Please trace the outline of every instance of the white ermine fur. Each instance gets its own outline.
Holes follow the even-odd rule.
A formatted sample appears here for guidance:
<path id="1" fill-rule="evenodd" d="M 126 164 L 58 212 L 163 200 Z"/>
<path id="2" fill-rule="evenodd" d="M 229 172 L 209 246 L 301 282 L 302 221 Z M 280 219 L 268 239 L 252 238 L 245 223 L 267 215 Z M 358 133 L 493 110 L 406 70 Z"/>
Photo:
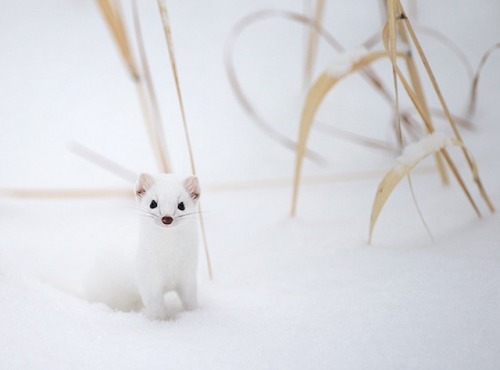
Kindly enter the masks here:
<path id="1" fill-rule="evenodd" d="M 136 258 L 136 281 L 143 304 L 145 314 L 152 319 L 164 319 L 169 316 L 163 299 L 167 292 L 176 291 L 185 309 L 190 310 L 197 306 L 197 276 L 198 242 L 197 204 L 200 193 L 198 181 L 194 175 L 182 181 L 170 174 L 163 174 L 155 176 L 147 174 L 141 174 L 137 182 L 135 191 L 140 213 L 139 242 Z"/>

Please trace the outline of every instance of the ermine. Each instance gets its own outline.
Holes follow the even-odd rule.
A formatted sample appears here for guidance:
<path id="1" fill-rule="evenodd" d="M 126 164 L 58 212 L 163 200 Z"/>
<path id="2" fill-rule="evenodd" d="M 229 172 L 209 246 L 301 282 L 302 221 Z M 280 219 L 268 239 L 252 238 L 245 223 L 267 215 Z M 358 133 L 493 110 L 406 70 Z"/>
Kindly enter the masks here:
<path id="1" fill-rule="evenodd" d="M 152 319 L 164 319 L 168 317 L 167 309 L 164 302 L 164 297 L 167 292 L 175 291 L 178 295 L 185 310 L 193 310 L 197 305 L 197 281 L 198 237 L 197 205 L 200 194 L 200 190 L 197 177 L 191 176 L 182 180 L 171 174 L 162 174 L 154 176 L 147 174 L 141 174 L 136 184 L 135 191 L 137 201 L 140 212 L 139 241 L 136 257 L 136 277 L 137 285 L 144 307 L 145 314 Z"/>

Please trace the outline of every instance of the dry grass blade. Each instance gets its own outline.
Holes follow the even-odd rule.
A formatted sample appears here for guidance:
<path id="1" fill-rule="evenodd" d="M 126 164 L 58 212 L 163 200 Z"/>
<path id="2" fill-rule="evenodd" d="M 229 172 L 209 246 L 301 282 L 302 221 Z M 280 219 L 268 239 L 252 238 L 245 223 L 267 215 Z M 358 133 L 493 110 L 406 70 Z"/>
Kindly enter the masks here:
<path id="1" fill-rule="evenodd" d="M 116 43 L 133 79 L 138 81 L 140 78 L 139 73 L 129 45 L 127 35 L 121 15 L 118 8 L 117 8 L 112 0 L 97 0 L 97 3 L 111 31 Z"/>
<path id="2" fill-rule="evenodd" d="M 423 139 L 419 142 L 409 145 L 398 159 L 393 167 L 383 178 L 378 187 L 372 209 L 370 224 L 369 239 L 369 243 L 371 243 L 374 227 L 381 211 L 387 200 L 394 189 L 401 179 L 408 175 L 419 162 L 426 157 L 442 150 L 449 145 L 462 146 L 459 141 L 445 138 L 440 135 L 434 134 Z"/>
<path id="3" fill-rule="evenodd" d="M 189 131 L 186 118 L 182 93 L 180 86 L 175 54 L 171 32 L 169 17 L 165 0 L 159 0 L 157 1 L 161 17 L 165 37 L 170 60 L 171 67 L 175 83 L 176 92 L 184 130 L 185 138 L 188 148 L 191 171 L 194 174 L 196 174 L 195 164 Z"/>
<path id="4" fill-rule="evenodd" d="M 171 172 L 171 167 L 169 163 L 167 147 L 165 140 L 163 126 L 159 107 L 156 92 L 154 88 L 147 58 L 144 44 L 137 5 L 137 0 L 132 0 L 132 10 L 135 33 L 142 67 L 142 74 L 143 78 L 137 83 L 141 84 L 139 94 L 141 95 L 141 99 L 146 97 L 143 85 L 144 83 L 148 93 L 146 100 L 141 103 L 148 106 L 142 109 L 148 111 L 148 116 L 145 120 L 150 123 L 148 129 L 151 143 L 161 171 L 167 173 Z"/>
<path id="5" fill-rule="evenodd" d="M 430 132 L 434 131 L 434 126 L 423 88 L 420 77 L 412 53 L 409 52 L 405 60 L 411 83 L 418 99 L 422 107 L 422 113 L 426 115 L 426 119 L 432 129 Z M 444 185 L 449 185 L 449 179 L 440 152 L 435 152 L 435 158 L 439 174 L 440 174 L 441 180 Z M 405 28 L 399 26 L 398 30 L 401 39 L 408 49 L 410 48 L 408 37 Z M 405 16 L 402 9 L 400 9 L 401 13 L 400 17 L 404 20 Z"/>
<path id="6" fill-rule="evenodd" d="M 318 40 L 318 33 L 315 27 L 310 27 L 308 37 L 306 58 L 304 72 L 304 87 L 308 86 L 311 80 L 313 71 L 314 64 L 316 56 Z M 324 0 L 316 0 L 316 4 L 314 14 L 314 23 L 320 27 L 322 21 L 324 10 Z"/>
<path id="7" fill-rule="evenodd" d="M 387 22 L 383 30 L 382 35 L 385 45 L 385 47 L 390 56 L 392 67 L 394 93 L 395 95 L 394 104 L 395 122 L 396 136 L 400 145 L 403 146 L 403 139 L 401 125 L 401 116 L 399 106 L 399 96 L 398 83 L 395 66 L 397 65 L 397 59 L 396 52 L 397 54 L 396 43 L 397 40 L 396 25 L 397 20 L 396 15 L 397 11 L 396 6 L 396 0 L 387 0 L 386 4 L 387 18 Z"/>
<path id="8" fill-rule="evenodd" d="M 301 179 L 301 185 L 314 185 L 361 181 L 371 179 L 378 179 L 385 174 L 386 170 L 369 170 L 371 171 L 349 172 L 325 175 L 307 176 L 303 176 Z M 238 182 L 209 184 L 204 187 L 207 188 L 211 191 L 221 192 L 254 189 L 285 188 L 289 188 L 292 179 L 288 177 L 278 178 L 259 180 L 254 180 Z M 430 166 L 421 166 L 413 172 L 424 174 L 435 173 L 435 168 Z"/>
<path id="9" fill-rule="evenodd" d="M 134 194 L 130 189 L 114 188 L 107 189 L 0 189 L 0 196 L 15 198 L 30 199 L 79 199 L 98 198 L 123 197 L 132 198 Z"/>
<path id="10" fill-rule="evenodd" d="M 317 110 L 328 92 L 334 85 L 347 76 L 358 71 L 376 60 L 387 56 L 387 52 L 371 52 L 361 56 L 357 55 L 352 58 L 349 66 L 343 65 L 341 70 L 323 72 L 309 90 L 305 102 L 303 109 L 299 128 L 298 141 L 298 145 L 296 155 L 291 212 L 292 218 L 296 215 L 298 192 L 300 181 L 303 161 L 307 143 L 310 132 Z"/>
<path id="11" fill-rule="evenodd" d="M 175 55 L 171 33 L 170 22 L 165 0 L 158 0 L 157 2 L 163 26 L 166 41 L 170 59 L 171 67 L 174 78 L 176 89 L 179 106 L 181 113 L 185 137 L 189 153 L 190 164 L 193 175 L 196 175 L 196 171 L 190 136 L 186 118 L 182 95 L 180 87 Z M 199 204 L 199 215 L 202 238 L 207 265 L 208 273 L 210 280 L 213 280 L 212 266 L 208 246 L 205 226 L 203 214 L 201 210 L 201 204 Z"/>
<path id="12" fill-rule="evenodd" d="M 70 150 L 74 153 L 80 156 L 86 160 L 121 178 L 130 183 L 134 184 L 137 178 L 137 174 L 131 170 L 127 169 L 115 162 L 88 148 L 80 144 L 76 143 L 71 143 Z"/>
<path id="13" fill-rule="evenodd" d="M 494 51 L 500 49 L 500 43 L 497 43 L 488 49 L 482 57 L 474 75 L 472 82 L 470 93 L 470 98 L 468 110 L 468 114 L 472 116 L 475 112 L 477 103 L 477 92 L 479 80 L 482 70 L 487 61 Z"/>
<path id="14" fill-rule="evenodd" d="M 397 40 L 397 21 L 399 14 L 397 17 L 398 9 L 397 4 L 397 0 L 387 0 L 386 5 L 387 15 L 387 19 L 386 30 L 382 33 L 387 36 L 383 38 L 388 41 L 386 48 L 388 50 L 392 64 L 396 66 L 397 60 L 396 54 L 397 52 L 396 44 Z M 396 77 L 394 72 L 394 77 Z"/>
<path id="15" fill-rule="evenodd" d="M 324 133 L 324 134 L 339 138 L 353 143 L 362 146 L 381 151 L 392 154 L 398 153 L 398 148 L 394 147 L 387 143 L 383 141 L 360 135 L 328 125 L 322 123 L 317 121 L 313 124 L 317 131 Z"/>

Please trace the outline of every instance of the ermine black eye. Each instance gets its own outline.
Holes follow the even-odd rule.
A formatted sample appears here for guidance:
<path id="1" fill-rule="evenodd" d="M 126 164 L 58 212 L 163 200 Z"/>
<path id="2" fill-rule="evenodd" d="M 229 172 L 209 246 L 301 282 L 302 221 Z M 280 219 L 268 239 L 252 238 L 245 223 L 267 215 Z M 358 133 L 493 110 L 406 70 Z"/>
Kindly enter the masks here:
<path id="1" fill-rule="evenodd" d="M 150 204 L 150 208 L 153 209 L 157 207 L 157 202 L 154 200 L 152 200 Z"/>
<path id="2" fill-rule="evenodd" d="M 178 205 L 178 209 L 182 211 L 186 210 L 185 209 L 185 206 L 183 202 L 180 202 Z"/>

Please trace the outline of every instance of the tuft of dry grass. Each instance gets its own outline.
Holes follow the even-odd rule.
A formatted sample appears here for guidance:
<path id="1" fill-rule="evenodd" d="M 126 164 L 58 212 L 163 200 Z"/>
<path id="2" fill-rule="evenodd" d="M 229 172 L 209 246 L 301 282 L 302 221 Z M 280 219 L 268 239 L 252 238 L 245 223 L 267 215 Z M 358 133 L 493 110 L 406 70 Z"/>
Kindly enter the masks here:
<path id="1" fill-rule="evenodd" d="M 410 48 L 414 47 L 420 60 L 423 64 L 424 70 L 440 103 L 440 108 L 450 125 L 455 136 L 452 140 L 453 144 L 460 147 L 481 195 L 490 211 L 494 212 L 494 208 L 481 182 L 477 167 L 469 151 L 463 142 L 454 117 L 450 112 L 434 75 L 414 30 L 399 0 L 386 0 L 387 21 L 382 32 L 382 40 L 386 51 L 373 51 L 351 62 L 345 71 L 331 73 L 328 69 L 320 75 L 310 88 L 305 100 L 300 121 L 294 175 L 291 209 L 291 216 L 296 216 L 299 185 L 300 185 L 303 160 L 308 138 L 318 109 L 325 96 L 335 84 L 347 76 L 361 71 L 377 60 L 383 57 L 389 57 L 392 66 L 395 97 L 393 101 L 395 111 L 397 135 L 401 145 L 405 144 L 401 127 L 401 110 L 399 106 L 399 96 L 398 85 L 401 84 L 417 112 L 426 132 L 429 136 L 435 132 L 431 111 L 427 103 L 420 76 Z M 457 167 L 448 153 L 445 146 L 440 146 L 429 151 L 426 155 L 434 155 L 440 175 L 444 184 L 448 182 L 445 165 L 450 169 L 479 218 L 481 213 Z M 376 195 L 372 209 L 372 215 L 370 227 L 370 242 L 375 223 L 382 208 L 393 189 L 406 174 L 408 176 L 418 161 L 408 166 L 406 171 L 396 173 L 392 170 L 382 181 Z M 397 63 L 403 55 L 409 77 L 408 79 Z M 403 52 L 397 48 L 397 39 L 404 43 Z M 409 184 L 414 198 L 413 188 L 409 177 Z"/>
<path id="2" fill-rule="evenodd" d="M 463 142 L 453 116 L 449 110 L 434 75 L 412 26 L 399 0 L 387 0 L 388 12 L 388 20 L 383 33 L 384 45 L 390 54 L 395 56 L 396 48 L 396 31 L 398 26 L 404 41 L 411 41 L 415 47 L 422 62 L 426 73 L 438 98 L 442 109 L 454 133 L 455 137 L 453 142 L 461 148 L 472 174 L 473 179 L 476 184 L 483 199 L 492 213 L 494 208 L 480 180 L 477 167 L 469 151 Z M 416 80 L 417 72 L 412 66 L 407 65 L 410 72 L 412 85 L 408 81 L 397 64 L 396 58 L 391 57 L 394 74 L 404 87 L 414 106 L 418 112 L 429 134 L 434 133 L 434 127 L 430 119 L 430 115 L 423 96 L 420 90 L 419 82 Z M 381 209 L 391 191 L 391 186 L 396 184 L 400 181 L 391 171 L 380 185 L 375 198 L 372 210 L 372 216 L 370 228 L 370 241 L 376 220 Z M 436 154 L 441 154 L 449 167 L 476 213 L 481 218 L 481 214 L 458 170 L 444 146 L 432 151 Z M 406 174 L 414 167 L 410 166 Z M 405 36 L 407 31 L 410 37 Z"/>
<path id="3" fill-rule="evenodd" d="M 443 111 L 449 123 L 456 138 L 462 145 L 462 152 L 472 173 L 474 182 L 475 182 L 484 201 L 491 213 L 495 209 L 481 182 L 478 171 L 474 161 L 466 147 L 463 141 L 454 118 L 450 111 L 442 94 L 439 86 L 424 52 L 412 26 L 399 0 L 388 0 L 388 4 L 392 2 L 393 13 L 398 15 L 388 19 L 388 25 L 402 22 L 409 35 L 409 38 L 415 47 L 417 51 L 434 91 L 437 96 Z M 408 83 L 395 61 L 391 59 L 394 68 L 400 81 L 402 82 L 412 102 L 419 113 L 429 133 L 434 131 L 433 126 L 417 93 Z M 458 172 L 453 162 L 444 148 L 442 154 L 445 160 L 460 184 L 476 212 L 480 216 L 479 210 L 469 193 Z M 385 46 L 395 44 L 396 35 L 389 32 L 389 40 L 384 39 Z"/>

